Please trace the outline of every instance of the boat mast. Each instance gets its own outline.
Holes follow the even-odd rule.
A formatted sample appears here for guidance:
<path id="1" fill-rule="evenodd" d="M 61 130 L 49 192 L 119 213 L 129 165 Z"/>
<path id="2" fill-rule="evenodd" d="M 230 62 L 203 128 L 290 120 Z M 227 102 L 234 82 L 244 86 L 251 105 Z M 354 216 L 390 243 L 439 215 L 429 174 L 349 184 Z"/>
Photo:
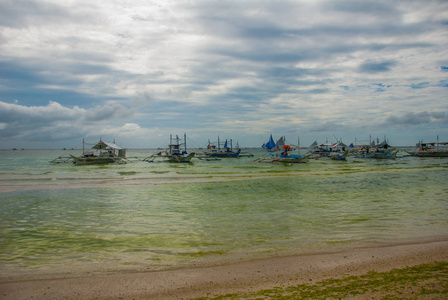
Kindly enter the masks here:
<path id="1" fill-rule="evenodd" d="M 220 145 L 219 134 L 218 137 L 218 154 L 220 151 Z"/>
<path id="2" fill-rule="evenodd" d="M 186 133 L 184 133 L 184 145 L 185 153 L 187 153 L 186 138 Z"/>

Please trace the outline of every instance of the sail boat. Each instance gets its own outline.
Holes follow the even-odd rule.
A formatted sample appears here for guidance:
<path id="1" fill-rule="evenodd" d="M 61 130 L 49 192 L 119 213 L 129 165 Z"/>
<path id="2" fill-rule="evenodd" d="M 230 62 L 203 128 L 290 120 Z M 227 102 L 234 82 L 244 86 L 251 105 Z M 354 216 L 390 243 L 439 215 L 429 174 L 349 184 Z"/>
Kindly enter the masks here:
<path id="1" fill-rule="evenodd" d="M 309 154 L 305 155 L 295 154 L 290 153 L 296 148 L 299 149 L 299 147 L 294 145 L 290 145 L 286 144 L 286 139 L 283 135 L 277 142 L 274 148 L 278 150 L 275 154 L 269 153 L 269 157 L 262 158 L 255 160 L 256 162 L 267 163 L 306 163 L 308 160 Z"/>

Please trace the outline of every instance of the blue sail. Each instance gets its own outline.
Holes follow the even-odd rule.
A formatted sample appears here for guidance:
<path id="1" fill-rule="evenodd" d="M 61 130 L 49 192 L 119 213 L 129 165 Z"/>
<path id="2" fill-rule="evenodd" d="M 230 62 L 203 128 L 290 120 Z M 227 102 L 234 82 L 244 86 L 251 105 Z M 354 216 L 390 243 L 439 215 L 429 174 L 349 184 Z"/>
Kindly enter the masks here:
<path id="1" fill-rule="evenodd" d="M 272 135 L 271 133 L 269 141 L 265 144 L 263 144 L 262 148 L 267 149 L 265 150 L 270 150 L 276 147 L 276 145 L 274 141 L 273 140 Z"/>

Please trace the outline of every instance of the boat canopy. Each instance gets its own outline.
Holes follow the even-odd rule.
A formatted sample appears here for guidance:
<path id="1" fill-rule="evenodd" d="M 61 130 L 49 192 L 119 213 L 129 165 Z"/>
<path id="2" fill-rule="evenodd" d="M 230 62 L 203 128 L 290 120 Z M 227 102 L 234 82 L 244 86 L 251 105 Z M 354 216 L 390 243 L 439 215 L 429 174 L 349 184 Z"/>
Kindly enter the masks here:
<path id="1" fill-rule="evenodd" d="M 381 143 L 376 145 L 375 147 L 380 148 L 386 148 L 386 149 L 390 147 L 391 147 L 387 142 L 386 140 L 382 140 L 384 141 L 382 142 Z"/>
<path id="2" fill-rule="evenodd" d="M 116 144 L 107 142 L 100 141 L 100 142 L 93 146 L 92 149 L 102 150 L 103 149 L 110 148 L 120 150 L 124 149 L 122 148 Z"/>

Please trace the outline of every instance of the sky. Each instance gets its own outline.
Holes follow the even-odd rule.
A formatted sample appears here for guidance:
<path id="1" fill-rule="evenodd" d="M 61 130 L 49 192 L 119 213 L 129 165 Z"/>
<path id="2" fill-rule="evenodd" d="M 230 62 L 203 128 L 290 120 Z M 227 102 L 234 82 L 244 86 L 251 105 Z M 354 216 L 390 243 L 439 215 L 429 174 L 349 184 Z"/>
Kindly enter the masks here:
<path id="1" fill-rule="evenodd" d="M 242 147 L 258 147 L 268 140 L 270 133 L 276 139 L 284 135 L 290 143 L 308 146 L 316 140 L 320 143 L 338 140 L 361 143 L 373 138 L 387 138 L 392 146 L 414 145 L 419 141 L 448 141 L 448 1 L 368 1 L 349 0 L 335 1 L 309 0 L 305 1 L 123 0 L 0 0 L 0 148 L 55 149 L 76 147 L 85 139 L 89 141 L 114 141 L 125 148 L 157 148 L 167 143 L 170 134 L 182 136 L 185 132 L 194 145 L 205 146 L 208 140 L 233 139 Z"/>

